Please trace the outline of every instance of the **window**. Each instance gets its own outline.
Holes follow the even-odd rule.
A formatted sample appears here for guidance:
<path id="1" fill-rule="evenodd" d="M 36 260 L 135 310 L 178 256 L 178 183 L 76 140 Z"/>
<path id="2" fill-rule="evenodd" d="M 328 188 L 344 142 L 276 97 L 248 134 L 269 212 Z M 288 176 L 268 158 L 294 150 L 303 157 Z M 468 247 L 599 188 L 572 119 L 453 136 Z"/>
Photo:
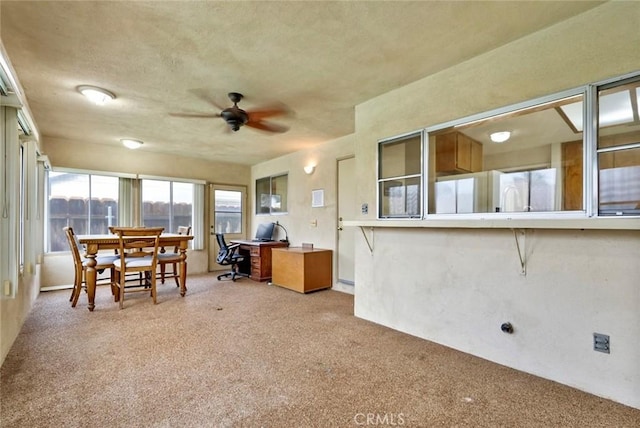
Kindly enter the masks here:
<path id="1" fill-rule="evenodd" d="M 614 215 L 620 216 L 627 215 L 640 215 L 640 119 L 639 115 L 640 95 L 640 78 L 633 80 L 627 80 L 598 88 L 598 99 L 597 159 L 598 167 L 598 214 L 603 216 Z"/>
<path id="2" fill-rule="evenodd" d="M 27 192 L 26 188 L 27 182 L 26 172 L 28 168 L 26 164 L 27 158 L 25 155 L 25 147 L 20 144 L 20 164 L 19 173 L 20 177 L 19 190 L 19 220 L 20 224 L 19 229 L 19 247 L 18 256 L 19 266 L 23 269 L 25 261 L 25 231 L 26 227 L 25 222 L 27 198 Z"/>
<path id="3" fill-rule="evenodd" d="M 415 133 L 379 142 L 378 197 L 378 218 L 421 218 L 422 198 L 427 216 L 471 214 L 471 218 L 485 218 L 490 212 L 493 218 L 534 215 L 539 218 L 569 214 L 585 217 L 604 216 L 640 216 L 640 72 L 581 87 L 425 129 L 424 134 Z M 427 143 L 421 155 L 421 134 Z M 426 188 L 421 190 L 423 180 Z"/>
<path id="4" fill-rule="evenodd" d="M 215 205 L 214 209 L 215 227 L 215 233 L 232 234 L 242 234 L 242 192 L 238 191 L 222 190 L 215 189 L 214 193 Z"/>
<path id="5" fill-rule="evenodd" d="M 189 183 L 147 179 L 142 179 L 142 224 L 147 227 L 164 227 L 166 232 L 176 232 L 179 226 L 191 226 L 192 224 L 194 197 L 194 184 Z"/>
<path id="6" fill-rule="evenodd" d="M 109 226 L 118 225 L 118 201 L 119 181 L 118 177 L 96 175 L 84 173 L 57 172 L 49 171 L 48 176 L 48 202 L 47 245 L 48 251 L 68 251 L 68 243 L 62 228 L 70 225 L 76 234 L 107 234 Z"/>
<path id="7" fill-rule="evenodd" d="M 559 211 L 584 211 L 583 196 L 583 135 L 582 126 L 584 93 L 579 92 L 562 97 L 551 97 L 483 118 L 460 123 L 429 132 L 429 214 L 554 212 Z"/>
<path id="8" fill-rule="evenodd" d="M 379 202 L 379 218 L 421 217 L 421 185 L 422 177 L 421 173 L 422 165 L 422 134 L 414 134 L 389 141 L 384 141 L 379 144 L 378 196 Z"/>
<path id="9" fill-rule="evenodd" d="M 268 177 L 256 180 L 256 214 L 268 214 L 287 213 L 288 174 L 283 175 Z"/>

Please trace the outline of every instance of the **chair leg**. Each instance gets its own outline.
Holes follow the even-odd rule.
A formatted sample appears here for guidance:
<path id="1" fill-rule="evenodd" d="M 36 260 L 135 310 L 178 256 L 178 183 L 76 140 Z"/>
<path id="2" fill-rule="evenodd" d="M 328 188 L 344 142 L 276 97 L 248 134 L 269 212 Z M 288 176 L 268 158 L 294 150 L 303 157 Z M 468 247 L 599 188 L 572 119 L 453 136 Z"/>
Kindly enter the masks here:
<path id="1" fill-rule="evenodd" d="M 75 271 L 73 288 L 70 300 L 72 302 L 71 305 L 72 307 L 76 307 L 79 297 L 81 293 L 83 280 L 83 271 L 78 272 L 77 268 Z"/>
<path id="2" fill-rule="evenodd" d="M 110 268 L 110 286 L 112 294 L 115 298 L 118 289 L 117 288 L 116 281 L 119 282 L 119 279 L 116 271 L 114 267 Z"/>
<path id="3" fill-rule="evenodd" d="M 173 273 L 175 282 L 177 287 L 180 287 L 178 271 L 177 267 L 177 263 L 173 263 Z"/>
<path id="4" fill-rule="evenodd" d="M 156 293 L 156 277 L 155 275 L 150 273 L 150 279 L 151 295 L 153 303 L 153 304 L 157 304 Z"/>
<path id="5" fill-rule="evenodd" d="M 166 264 L 164 263 L 160 263 L 161 282 L 163 285 L 165 282 L 165 276 Z"/>
<path id="6" fill-rule="evenodd" d="M 120 275 L 119 298 L 119 309 L 123 309 L 124 296 L 125 290 L 125 277 L 124 273 L 120 270 Z"/>

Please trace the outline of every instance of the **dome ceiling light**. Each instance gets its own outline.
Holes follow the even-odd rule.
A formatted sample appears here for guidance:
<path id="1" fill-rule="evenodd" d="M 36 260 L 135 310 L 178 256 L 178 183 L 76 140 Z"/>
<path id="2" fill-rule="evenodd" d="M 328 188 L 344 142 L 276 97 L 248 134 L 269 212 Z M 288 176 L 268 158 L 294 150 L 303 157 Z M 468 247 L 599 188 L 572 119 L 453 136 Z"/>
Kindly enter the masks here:
<path id="1" fill-rule="evenodd" d="M 130 149 L 137 149 L 144 144 L 143 143 L 143 142 L 139 140 L 129 139 L 121 139 L 122 144 L 126 147 Z"/>
<path id="2" fill-rule="evenodd" d="M 116 96 L 111 92 L 107 90 L 98 87 L 85 85 L 82 85 L 77 88 L 80 93 L 81 93 L 90 100 L 94 104 L 102 106 L 107 102 L 116 98 Z"/>
<path id="3" fill-rule="evenodd" d="M 510 137 L 512 132 L 508 131 L 502 131 L 498 132 L 495 132 L 489 135 L 492 142 L 499 143 L 503 143 L 507 141 Z"/>

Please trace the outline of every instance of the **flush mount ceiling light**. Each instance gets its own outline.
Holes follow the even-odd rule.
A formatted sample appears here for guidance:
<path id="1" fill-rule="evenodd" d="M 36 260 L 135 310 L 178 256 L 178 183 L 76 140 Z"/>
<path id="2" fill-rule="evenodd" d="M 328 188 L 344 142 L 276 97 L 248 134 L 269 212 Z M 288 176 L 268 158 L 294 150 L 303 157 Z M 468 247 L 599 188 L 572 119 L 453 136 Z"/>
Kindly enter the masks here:
<path id="1" fill-rule="evenodd" d="M 104 105 L 106 102 L 116 98 L 114 94 L 104 89 L 98 87 L 83 85 L 77 88 L 80 93 L 81 93 L 86 97 L 92 102 L 97 105 Z"/>
<path id="2" fill-rule="evenodd" d="M 510 131 L 503 131 L 499 132 L 495 132 L 489 135 L 492 142 L 498 143 L 502 143 L 507 141 L 510 137 L 511 133 Z"/>
<path id="3" fill-rule="evenodd" d="M 143 145 L 143 142 L 139 140 L 129 139 L 122 139 L 121 141 L 124 146 L 130 149 L 136 149 Z"/>

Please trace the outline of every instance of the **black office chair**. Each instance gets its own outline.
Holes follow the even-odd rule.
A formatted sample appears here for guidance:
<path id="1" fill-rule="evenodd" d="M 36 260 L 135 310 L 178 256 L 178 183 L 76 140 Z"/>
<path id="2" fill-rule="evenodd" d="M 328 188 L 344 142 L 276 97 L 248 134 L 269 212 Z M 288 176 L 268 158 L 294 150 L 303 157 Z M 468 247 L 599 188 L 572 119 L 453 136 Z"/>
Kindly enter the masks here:
<path id="1" fill-rule="evenodd" d="M 240 244 L 227 245 L 223 234 L 216 233 L 217 242 L 220 248 L 216 261 L 219 264 L 225 266 L 231 266 L 231 271 L 217 276 L 218 281 L 219 280 L 224 277 L 231 277 L 231 280 L 235 282 L 236 277 L 249 277 L 249 274 L 243 273 L 239 271 L 238 264 L 245 260 L 245 256 L 237 252 Z"/>

